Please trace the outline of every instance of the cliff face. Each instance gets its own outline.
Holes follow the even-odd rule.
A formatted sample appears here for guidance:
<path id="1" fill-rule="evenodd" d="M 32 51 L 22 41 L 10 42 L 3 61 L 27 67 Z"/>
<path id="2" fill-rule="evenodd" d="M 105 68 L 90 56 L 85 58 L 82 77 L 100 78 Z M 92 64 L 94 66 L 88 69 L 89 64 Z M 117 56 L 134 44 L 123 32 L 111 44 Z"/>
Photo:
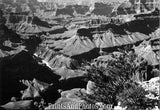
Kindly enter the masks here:
<path id="1" fill-rule="evenodd" d="M 160 0 L 138 0 L 140 1 L 133 0 L 129 0 L 130 4 L 131 2 L 133 6 L 134 5 L 139 2 L 140 2 L 141 6 L 145 7 L 147 10 L 150 10 L 154 8 L 154 7 L 159 8 L 160 2 Z"/>
<path id="2" fill-rule="evenodd" d="M 118 1 L 113 1 L 105 0 L 107 1 L 101 0 L 67 0 L 63 1 L 55 0 L 54 1 L 48 0 L 3 0 L 2 3 L 1 8 L 10 13 L 12 12 L 15 13 L 19 13 L 28 12 L 37 13 L 40 11 L 44 11 L 42 12 L 48 11 L 52 11 L 52 14 L 57 16 L 62 14 L 63 15 L 77 16 L 77 15 L 81 14 L 83 15 L 92 13 L 96 15 L 101 15 L 110 16 L 112 12 L 117 12 L 118 16 L 120 14 L 126 14 L 143 12 L 152 10 L 155 8 L 159 8 L 160 6 L 160 0 L 140 0 L 140 2 L 136 2 L 135 0 L 130 0 L 126 2 L 127 1 L 122 0 L 117 2 Z"/>
<path id="3" fill-rule="evenodd" d="M 37 62 L 28 52 L 23 51 L 11 57 L 7 57 L 3 59 L 0 61 L 1 67 L 1 81 L 4 82 L 0 85 L 0 89 L 3 90 L 1 94 L 0 104 L 3 104 L 9 101 L 10 101 L 11 97 L 14 96 L 21 96 L 20 91 L 25 89 L 26 87 L 20 83 L 20 80 L 24 80 L 23 79 L 27 80 L 31 80 L 34 78 L 35 78 L 41 81 L 49 83 L 49 84 L 52 83 L 54 84 L 54 87 L 57 87 L 59 76 L 54 74 L 53 72 L 44 66 L 43 65 L 39 65 Z M 53 101 L 54 98 L 54 100 L 56 99 L 51 96 Z M 53 96 L 56 97 L 58 96 Z"/>
<path id="4" fill-rule="evenodd" d="M 40 94 L 36 92 L 34 83 L 38 80 L 49 84 L 52 83 L 54 87 L 44 94 L 43 99 L 47 102 L 55 103 L 55 100 L 58 99 L 58 91 L 65 90 L 69 90 L 75 88 L 82 88 L 86 87 L 86 83 L 84 80 L 86 72 L 80 69 L 79 69 L 83 64 L 84 60 L 90 61 L 96 58 L 101 59 L 108 59 L 101 56 L 106 54 L 111 53 L 119 48 L 123 48 L 127 45 L 139 44 L 141 41 L 152 39 L 155 43 L 159 42 L 151 37 L 153 36 L 160 36 L 158 26 L 159 20 L 157 16 L 159 15 L 159 10 L 155 11 L 152 13 L 133 15 L 134 19 L 122 22 L 117 17 L 109 19 L 105 16 L 112 16 L 112 13 L 117 13 L 119 15 L 129 13 L 137 13 L 136 9 L 135 1 L 131 0 L 127 2 L 115 0 L 37 0 L 2 0 L 3 4 L 0 4 L 0 9 L 4 10 L 4 17 L 2 11 L 0 11 L 0 78 L 4 84 L 0 84 L 0 90 L 4 89 L 0 98 L 0 105 L 10 101 L 11 96 L 15 96 L 21 100 L 20 90 L 24 90 L 22 95 L 22 99 L 26 99 L 26 96 L 31 93 L 31 98 L 35 98 L 34 94 L 39 97 Z M 71 98 L 75 100 L 74 94 L 70 94 L 75 91 L 79 91 L 79 89 L 69 91 L 61 93 L 62 98 L 56 101 L 60 103 Z M 27 89 L 18 81 L 27 82 L 31 85 Z M 145 0 L 142 0 L 143 8 L 149 11 L 148 7 L 146 4 Z M 43 12 L 42 16 L 38 15 L 38 11 Z M 70 15 L 64 18 L 59 15 Z M 159 49 L 156 44 L 153 48 Z M 94 17 L 94 15 L 100 15 L 101 17 Z M 67 28 L 66 24 L 72 28 Z M 156 29 L 158 32 L 153 33 Z M 68 97 L 68 93 L 71 96 L 73 97 Z M 149 15 L 149 19 L 145 17 Z M 128 16 L 122 16 L 127 18 Z"/>
<path id="5" fill-rule="evenodd" d="M 20 36 L 19 36 L 14 32 L 6 27 L 5 24 L 6 21 L 4 17 L 0 16 L 0 49 L 4 47 L 4 44 L 3 44 L 6 40 L 10 40 L 12 42 L 16 43 L 20 43 L 21 39 L 20 41 Z"/>
<path id="6" fill-rule="evenodd" d="M 114 7 L 113 5 L 100 3 L 95 3 L 95 6 L 93 11 L 91 12 L 96 15 L 101 15 L 110 16 Z"/>
<path id="7" fill-rule="evenodd" d="M 36 1 L 38 0 L 2 0 L 1 8 L 7 12 L 11 13 L 11 12 L 15 13 L 30 12 L 36 12 L 36 7 L 41 5 L 39 4 L 40 3 Z"/>

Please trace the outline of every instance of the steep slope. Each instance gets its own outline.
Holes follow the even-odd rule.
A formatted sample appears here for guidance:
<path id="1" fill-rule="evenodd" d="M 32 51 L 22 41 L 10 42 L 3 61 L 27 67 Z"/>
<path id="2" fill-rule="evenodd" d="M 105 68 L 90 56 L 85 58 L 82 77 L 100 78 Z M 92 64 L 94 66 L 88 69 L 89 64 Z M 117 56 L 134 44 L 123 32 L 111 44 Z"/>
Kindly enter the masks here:
<path id="1" fill-rule="evenodd" d="M 42 47 L 40 48 L 38 48 L 38 49 L 34 55 L 42 59 L 43 62 L 47 62 L 45 63 L 52 69 L 56 69 L 61 68 L 65 67 L 63 68 L 73 69 L 77 68 L 79 65 L 77 61 L 68 57 L 64 55 L 59 53 L 59 54 L 49 49 Z"/>
<path id="2" fill-rule="evenodd" d="M 21 45 L 22 44 L 22 40 L 19 35 L 18 35 L 14 32 L 6 27 L 4 24 L 5 24 L 4 21 L 6 21 L 1 19 L 5 19 L 1 17 L 0 18 L 0 22 L 1 20 L 0 27 L 0 58 L 11 55 L 15 55 L 13 54 L 18 53 L 21 51 L 26 47 Z"/>
<path id="3" fill-rule="evenodd" d="M 110 33 L 105 33 L 101 35 L 95 36 L 95 40 L 94 41 L 97 47 L 102 48 L 117 47 L 124 45 L 133 44 L 137 42 L 143 41 L 143 40 L 147 39 L 151 38 L 150 37 L 144 34 L 139 33 L 137 32 L 138 33 L 133 33 L 129 35 L 124 35 L 116 36 L 112 33 L 108 32 Z"/>
<path id="4" fill-rule="evenodd" d="M 26 87 L 19 81 L 23 79 L 28 80 L 32 80 L 35 78 L 43 82 L 49 83 L 49 84 L 53 83 L 55 88 L 58 87 L 59 82 L 58 79 L 61 78 L 57 75 L 55 75 L 53 71 L 52 71 L 48 68 L 42 65 L 37 64 L 39 63 L 27 52 L 23 51 L 19 53 L 10 57 L 3 58 L 0 62 L 1 66 L 0 67 L 1 73 L 0 71 L 1 81 L 3 82 L 0 86 L 1 92 L 0 105 L 1 105 L 9 101 L 10 101 L 11 97 L 17 97 L 19 98 L 21 96 L 20 91 L 25 89 Z M 53 101 L 54 100 L 56 99 L 56 96 L 51 96 Z M 54 89 L 53 92 L 57 90 L 55 89 Z"/>
<path id="5" fill-rule="evenodd" d="M 72 56 L 88 52 L 95 48 L 95 46 L 93 42 L 86 36 L 80 36 L 76 35 L 71 38 L 65 41 L 69 43 L 65 43 L 68 44 L 63 48 L 62 53 L 66 54 L 67 55 Z"/>

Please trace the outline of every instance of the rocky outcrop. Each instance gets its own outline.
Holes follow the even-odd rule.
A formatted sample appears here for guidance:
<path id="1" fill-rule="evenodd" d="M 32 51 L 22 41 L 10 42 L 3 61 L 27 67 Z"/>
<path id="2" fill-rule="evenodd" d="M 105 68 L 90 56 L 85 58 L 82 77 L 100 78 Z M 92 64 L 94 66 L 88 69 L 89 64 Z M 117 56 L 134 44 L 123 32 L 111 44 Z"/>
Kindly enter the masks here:
<path id="1" fill-rule="evenodd" d="M 126 1 L 121 4 L 117 7 L 117 13 L 118 15 L 133 14 L 137 14 L 144 13 L 155 10 L 157 7 L 158 9 L 160 4 L 159 0 L 154 0 L 156 1 L 152 0 L 142 0 L 138 1 L 134 0 L 130 0 Z"/>
<path id="2" fill-rule="evenodd" d="M 32 109 L 36 109 L 36 107 L 34 105 L 32 100 L 28 100 L 26 101 L 20 101 L 14 102 L 10 102 L 6 104 L 1 106 L 4 110 L 14 110 L 12 109 L 21 110 Z"/>
<path id="3" fill-rule="evenodd" d="M 106 50 L 110 48 L 113 48 L 120 47 L 132 44 L 137 44 L 144 40 L 146 40 L 150 38 L 149 34 L 155 29 L 152 30 L 151 27 L 156 27 L 156 24 L 151 22 L 153 21 L 151 20 L 148 21 L 150 22 L 145 22 L 145 20 L 135 20 L 127 23 L 124 23 L 120 25 L 110 24 L 101 25 L 95 28 L 96 27 L 86 28 L 81 28 L 76 30 L 76 29 L 71 33 L 70 31 L 66 31 L 64 38 L 61 38 L 64 34 L 54 34 L 47 36 L 46 37 L 45 41 L 42 43 L 47 46 L 51 49 L 51 50 L 62 53 L 73 58 L 79 59 L 84 58 L 85 60 L 85 56 L 88 55 L 94 55 L 94 59 L 96 57 L 98 57 L 99 52 L 99 48 Z M 57 36 L 61 36 L 60 37 L 58 40 Z M 158 23 L 156 19 L 155 22 L 157 22 Z"/>
<path id="4" fill-rule="evenodd" d="M 61 42 L 58 42 L 62 45 L 65 45 L 63 49 L 63 50 L 59 51 L 67 55 L 72 56 L 80 55 L 91 51 L 92 50 L 96 48 L 104 48 L 104 49 L 108 48 L 121 46 L 125 45 L 132 44 L 142 41 L 145 39 L 149 39 L 150 37 L 144 34 L 138 33 L 138 32 L 130 34 L 124 35 L 122 35 L 118 36 L 111 32 L 105 32 L 101 34 L 91 34 L 85 35 L 84 31 L 83 34 L 84 36 L 80 35 L 80 34 L 72 36 L 70 39 L 65 40 Z M 89 33 L 89 28 L 88 31 Z M 57 48 L 59 47 L 54 47 Z M 87 29 L 86 30 L 87 32 Z M 90 36 L 92 37 L 89 37 Z"/>
<path id="5" fill-rule="evenodd" d="M 67 54 L 65 55 L 73 56 L 82 54 L 90 51 L 95 48 L 95 46 L 93 42 L 86 36 L 80 36 L 76 35 L 66 41 L 69 42 L 65 44 L 67 45 L 63 48 L 62 53 Z"/>
<path id="6" fill-rule="evenodd" d="M 147 91 L 149 91 L 149 93 L 146 97 L 150 98 L 151 99 L 157 99 L 157 101 L 160 93 L 159 92 L 159 84 L 160 78 L 158 77 L 156 77 L 149 80 L 150 81 L 145 81 L 141 83 L 141 86 Z"/>
<path id="7" fill-rule="evenodd" d="M 157 55 L 155 53 L 152 49 L 151 44 L 150 46 L 149 42 L 144 42 L 139 45 L 140 46 L 134 47 L 135 52 L 138 56 L 139 57 L 144 58 L 148 63 L 148 65 L 154 65 L 152 66 L 157 65 L 159 64 L 158 58 L 157 60 Z"/>
<path id="8" fill-rule="evenodd" d="M 77 94 L 81 92 L 85 92 L 85 91 L 84 89 L 77 88 L 70 90 L 61 92 L 61 98 L 58 99 L 55 104 L 52 104 L 45 108 L 45 110 L 50 109 L 79 109 L 81 108 L 84 103 L 85 105 L 85 101 L 80 98 Z M 62 105 L 64 106 L 61 106 Z"/>
<path id="9" fill-rule="evenodd" d="M 41 98 L 41 94 L 43 94 L 51 85 L 40 81 L 34 78 L 33 81 L 23 80 L 20 81 L 29 88 L 25 89 L 27 90 L 21 91 L 22 95 L 22 99 L 21 97 L 22 100 L 29 99 Z"/>
<path id="10" fill-rule="evenodd" d="M 69 100 L 73 102 L 84 102 L 80 99 L 81 98 L 77 96 L 78 92 L 82 91 L 85 92 L 85 90 L 80 88 L 75 89 L 77 88 L 70 90 L 61 92 L 61 98 L 56 101 L 56 103 L 65 103 L 65 99 L 64 101 L 65 98 L 67 102 L 67 99 L 69 102 Z"/>
<path id="11" fill-rule="evenodd" d="M 156 31 L 150 34 L 151 38 L 150 42 L 151 44 L 152 50 L 156 52 L 157 55 L 160 55 L 160 52 L 157 51 L 160 50 L 160 29 L 159 27 Z"/>
<path id="12" fill-rule="evenodd" d="M 25 49 L 25 46 L 22 46 L 22 40 L 18 34 L 17 34 L 13 31 L 9 29 L 7 29 L 9 28 L 5 26 L 5 21 L 6 21 L 4 17 L 1 15 L 0 16 L 0 58 L 2 58 L 8 56 L 13 55 L 20 52 Z M 3 14 L 2 12 L 1 14 Z"/>
<path id="13" fill-rule="evenodd" d="M 63 26 L 58 26 L 53 23 L 53 25 L 51 22 L 51 24 L 47 21 L 40 19 L 36 14 L 32 15 L 20 13 L 9 13 L 5 15 L 6 21 L 6 23 L 5 23 L 8 28 L 13 30 L 17 32 L 17 33 L 26 34 L 43 34 L 48 33 L 55 34 L 62 33 L 68 30 Z"/>
<path id="14" fill-rule="evenodd" d="M 76 60 L 62 54 L 58 53 L 55 52 L 50 49 L 42 47 L 40 48 L 39 48 L 35 54 L 36 57 L 41 59 L 43 61 L 41 62 L 47 65 L 45 66 L 47 66 L 52 70 L 56 72 L 54 73 L 60 76 L 60 88 L 65 89 L 63 90 L 70 89 L 71 89 L 75 87 L 84 87 L 86 83 L 83 80 L 85 76 L 86 72 L 81 70 L 78 70 L 78 67 L 80 67 L 79 62 Z M 73 85 L 70 85 L 70 83 L 73 83 Z"/>
<path id="15" fill-rule="evenodd" d="M 78 61 L 75 60 L 62 54 L 54 52 L 53 50 L 45 48 L 46 47 L 42 47 L 42 48 L 37 49 L 39 50 L 35 53 L 35 57 L 36 56 L 42 59 L 43 62 L 47 64 L 46 65 L 52 69 L 59 69 L 65 67 L 63 68 L 73 69 L 77 69 L 75 68 L 79 67 Z"/>
<path id="16" fill-rule="evenodd" d="M 86 88 L 86 93 L 91 95 L 94 94 L 94 90 L 96 86 L 94 82 L 90 81 L 88 81 Z"/>
<path id="17" fill-rule="evenodd" d="M 89 1 L 81 0 L 66 0 L 65 2 L 63 1 L 53 0 L 55 1 L 46 0 L 40 1 L 42 0 L 24 0 L 20 1 L 16 0 L 17 1 L 11 0 L 9 1 L 2 1 L 4 10 L 7 10 L 10 14 L 11 12 L 15 13 L 19 13 L 30 12 L 35 13 L 42 10 L 44 11 L 48 11 L 48 10 L 52 11 L 56 13 L 55 15 L 59 15 L 61 14 L 66 15 L 75 16 L 79 14 L 86 14 L 88 11 L 89 13 L 91 12 L 97 15 L 105 15 L 110 16 L 111 14 L 112 13 L 118 11 L 117 14 L 121 14 L 134 13 L 139 9 L 136 7 L 135 0 L 130 0 L 127 2 L 123 2 L 126 0 L 115 1 L 117 0 L 112 1 L 106 0 L 87 0 Z M 156 3 L 158 5 L 154 5 L 153 1 L 149 1 L 151 3 L 148 3 L 148 1 L 145 1 L 142 0 L 141 3 L 141 11 L 144 12 L 145 10 L 148 11 L 152 10 L 154 6 L 154 8 L 159 6 L 159 2 L 157 0 Z M 132 6 L 128 6 L 129 3 Z M 11 7 L 7 7 L 8 4 Z M 75 13 L 76 11 L 76 15 Z"/>
<path id="18" fill-rule="evenodd" d="M 42 65 L 39 65 L 37 61 L 28 53 L 24 51 L 20 52 L 20 53 L 10 57 L 4 58 L 0 61 L 1 67 L 1 78 L 3 83 L 0 85 L 0 89 L 4 91 L 1 92 L 2 96 L 1 94 L 0 104 L 3 104 L 9 101 L 11 97 L 21 97 L 20 91 L 26 89 L 26 85 L 25 87 L 22 83 L 18 82 L 23 79 L 28 80 L 33 80 L 33 78 L 37 78 L 36 79 L 49 84 L 53 83 L 54 85 L 54 89 L 52 89 L 52 92 L 56 93 L 56 89 L 59 85 L 59 80 L 57 80 L 61 77 L 57 75 L 52 71 L 48 68 Z M 35 90 L 36 89 L 32 88 L 36 86 L 31 85 L 34 86 L 27 89 L 26 92 L 33 90 Z M 52 101 L 56 99 L 58 95 L 52 97 Z M 36 83 L 39 89 L 40 88 L 42 87 L 37 83 Z M 47 94 L 51 94 L 49 93 L 47 92 Z"/>
<path id="19" fill-rule="evenodd" d="M 112 52 L 118 48 L 128 45 L 137 44 L 147 39 L 155 40 L 154 35 L 159 36 L 159 32 L 153 33 L 158 27 L 159 20 L 157 16 L 159 10 L 150 13 L 130 16 L 127 15 L 122 17 L 126 18 L 124 22 L 118 21 L 119 17 L 109 19 L 105 16 L 112 16 L 112 12 L 116 13 L 116 7 L 119 12 L 116 14 L 122 14 L 125 12 L 131 11 L 135 12 L 137 11 L 131 8 L 135 8 L 131 0 L 127 2 L 125 2 L 114 0 L 65 0 L 57 0 L 51 1 L 45 0 L 37 2 L 37 0 L 3 0 L 1 6 L 5 14 L 3 18 L 1 10 L 0 12 L 0 69 L 1 73 L 0 74 L 2 83 L 0 86 L 0 90 L 2 90 L 2 96 L 0 96 L 0 102 L 1 108 L 8 109 L 30 109 L 34 109 L 33 102 L 38 103 L 43 99 L 47 104 L 51 103 L 54 105 L 59 104 L 63 105 L 68 104 L 74 105 L 72 104 L 86 103 L 76 94 L 83 93 L 93 96 L 96 85 L 93 81 L 84 82 L 87 72 L 80 68 L 83 61 L 96 59 L 93 64 L 100 66 L 108 60 L 117 60 L 112 57 L 112 54 L 105 55 L 105 52 Z M 158 81 L 156 81 L 153 85 L 147 84 L 151 82 L 145 82 L 144 87 L 149 86 L 156 86 L 148 91 L 154 92 L 159 95 L 157 87 Z M 142 51 L 148 51 L 146 47 L 139 50 Z M 112 53 L 118 56 L 122 53 Z M 146 18 L 148 15 L 150 16 L 154 15 L 154 17 Z M 157 70 L 153 70 L 154 73 L 158 74 Z M 38 14 L 46 14 L 42 16 Z M 150 46 L 148 50 L 152 50 Z M 42 48 L 38 45 L 42 45 Z M 52 108 L 52 105 L 48 107 Z M 145 57 L 146 59 L 150 58 Z"/>
<path id="20" fill-rule="evenodd" d="M 8 16 L 10 17 L 8 18 L 13 20 L 12 21 L 8 21 L 7 25 L 8 24 L 12 24 L 16 26 L 16 28 L 15 26 L 16 31 L 20 33 L 32 34 L 36 34 L 40 33 L 47 32 L 51 31 L 51 25 L 44 21 L 41 21 L 38 17 L 34 16 L 30 16 L 26 15 L 26 16 L 17 15 Z M 18 19 L 20 20 L 15 19 L 16 23 L 14 21 L 13 23 L 14 17 L 17 18 L 18 18 L 18 17 L 22 19 Z M 12 29 L 14 29 L 14 27 L 11 26 Z"/>

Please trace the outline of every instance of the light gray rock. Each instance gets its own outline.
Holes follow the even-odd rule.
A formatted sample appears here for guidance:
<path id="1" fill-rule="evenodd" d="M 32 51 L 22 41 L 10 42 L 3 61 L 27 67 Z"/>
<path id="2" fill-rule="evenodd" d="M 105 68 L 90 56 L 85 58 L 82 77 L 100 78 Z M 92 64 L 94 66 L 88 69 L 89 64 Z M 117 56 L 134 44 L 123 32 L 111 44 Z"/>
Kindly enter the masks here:
<path id="1" fill-rule="evenodd" d="M 32 100 L 28 100 L 26 101 L 20 101 L 14 102 L 10 102 L 6 104 L 1 106 L 3 108 L 7 110 L 11 110 L 15 109 L 16 110 L 20 110 L 33 109 L 34 108 L 33 103 L 33 101 Z"/>
<path id="2" fill-rule="evenodd" d="M 90 81 L 88 81 L 86 89 L 88 95 L 89 94 L 94 94 L 93 90 L 95 86 L 96 86 L 94 82 Z"/>
<path id="3" fill-rule="evenodd" d="M 80 98 L 77 94 L 77 93 L 81 92 L 85 92 L 85 89 L 77 88 L 70 90 L 61 92 L 61 97 L 57 100 L 55 104 L 50 104 L 47 108 L 46 106 L 45 110 L 50 109 L 77 109 L 82 110 L 80 109 L 79 109 L 82 103 L 84 104 L 86 102 Z"/>

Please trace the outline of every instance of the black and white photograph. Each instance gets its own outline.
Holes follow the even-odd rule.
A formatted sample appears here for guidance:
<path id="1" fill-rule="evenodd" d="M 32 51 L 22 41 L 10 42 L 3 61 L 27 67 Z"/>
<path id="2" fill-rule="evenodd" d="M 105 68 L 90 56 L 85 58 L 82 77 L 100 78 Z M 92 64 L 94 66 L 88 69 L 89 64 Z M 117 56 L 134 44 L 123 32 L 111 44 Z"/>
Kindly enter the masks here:
<path id="1" fill-rule="evenodd" d="M 0 110 L 160 110 L 160 0 L 0 0 Z"/>

